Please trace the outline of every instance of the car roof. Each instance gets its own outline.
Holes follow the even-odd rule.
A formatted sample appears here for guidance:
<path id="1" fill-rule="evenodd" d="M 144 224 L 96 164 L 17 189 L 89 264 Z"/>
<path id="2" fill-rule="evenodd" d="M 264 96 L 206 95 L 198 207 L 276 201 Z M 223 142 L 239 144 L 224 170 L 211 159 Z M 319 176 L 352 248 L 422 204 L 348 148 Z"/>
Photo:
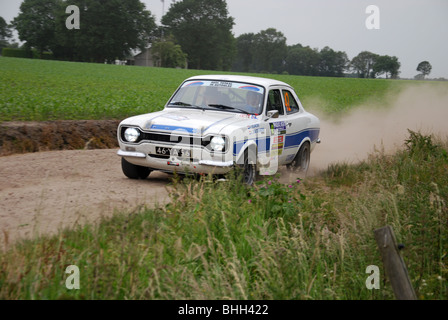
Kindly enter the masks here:
<path id="1" fill-rule="evenodd" d="M 288 84 L 278 80 L 266 78 L 250 76 L 234 75 L 200 75 L 198 76 L 194 76 L 187 79 L 184 81 L 195 80 L 206 80 L 229 81 L 233 81 L 249 83 L 263 86 L 267 88 L 271 86 L 281 85 L 282 86 L 286 86 L 292 88 L 292 86 Z"/>

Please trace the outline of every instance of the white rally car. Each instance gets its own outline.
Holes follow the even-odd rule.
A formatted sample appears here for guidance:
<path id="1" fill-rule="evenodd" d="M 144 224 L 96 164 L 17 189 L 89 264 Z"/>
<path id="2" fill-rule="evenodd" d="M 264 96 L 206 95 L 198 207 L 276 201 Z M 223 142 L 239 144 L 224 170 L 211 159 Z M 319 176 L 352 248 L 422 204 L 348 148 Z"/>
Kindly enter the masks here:
<path id="1" fill-rule="evenodd" d="M 229 75 L 208 75 L 192 77 L 184 81 L 169 100 L 162 111 L 136 116 L 123 120 L 119 125 L 117 134 L 120 149 L 117 154 L 122 157 L 122 169 L 125 175 L 132 179 L 145 179 L 154 170 L 169 172 L 224 174 L 235 168 L 240 166 L 245 183 L 252 184 L 258 174 L 267 175 L 276 173 L 279 166 L 286 165 L 292 170 L 306 171 L 309 165 L 311 152 L 319 141 L 320 123 L 318 118 L 304 109 L 293 88 L 284 82 L 264 78 Z"/>

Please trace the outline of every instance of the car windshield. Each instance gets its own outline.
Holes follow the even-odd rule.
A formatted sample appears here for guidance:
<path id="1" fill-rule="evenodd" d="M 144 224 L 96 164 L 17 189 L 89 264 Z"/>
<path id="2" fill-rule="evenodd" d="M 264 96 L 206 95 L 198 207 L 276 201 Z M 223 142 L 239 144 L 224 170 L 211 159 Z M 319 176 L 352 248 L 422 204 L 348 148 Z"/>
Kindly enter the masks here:
<path id="1" fill-rule="evenodd" d="M 195 80 L 185 82 L 169 102 L 167 107 L 194 108 L 199 108 L 205 110 L 220 110 L 228 112 L 232 112 L 258 115 L 262 113 L 263 101 L 265 91 L 263 87 L 247 83 L 227 81 L 201 81 Z"/>

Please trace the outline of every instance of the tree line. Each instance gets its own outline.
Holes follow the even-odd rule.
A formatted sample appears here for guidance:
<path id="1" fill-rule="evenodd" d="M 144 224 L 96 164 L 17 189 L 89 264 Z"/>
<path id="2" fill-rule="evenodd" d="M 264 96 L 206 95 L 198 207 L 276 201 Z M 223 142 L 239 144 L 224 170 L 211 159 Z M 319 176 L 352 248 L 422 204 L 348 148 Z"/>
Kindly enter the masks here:
<path id="1" fill-rule="evenodd" d="M 21 5 L 19 14 L 8 26 L 0 17 L 0 44 L 5 47 L 5 42 L 11 35 L 11 29 L 17 30 L 20 40 L 25 42 L 24 47 L 28 49 L 33 48 L 40 53 L 51 52 L 55 59 L 90 62 L 101 62 L 127 59 L 136 50 L 143 50 L 151 45 L 154 57 L 159 60 L 162 67 L 185 67 L 186 58 L 190 69 L 199 69 L 263 73 L 280 73 L 298 75 L 343 77 L 349 73 L 353 76 L 365 78 L 374 78 L 382 75 L 392 78 L 398 78 L 400 65 L 397 57 L 382 56 L 365 50 L 350 60 L 345 52 L 334 50 L 327 46 L 321 49 L 313 48 L 301 44 L 287 45 L 287 40 L 283 33 L 273 28 L 263 30 L 256 34 L 248 33 L 235 37 L 232 32 L 235 19 L 229 15 L 226 0 L 185 0 L 173 2 L 167 12 L 162 18 L 160 26 L 156 24 L 154 17 L 140 0 L 24 0 Z M 68 5 L 76 5 L 80 11 L 80 28 L 73 30 L 66 27 L 67 14 L 66 9 Z"/>

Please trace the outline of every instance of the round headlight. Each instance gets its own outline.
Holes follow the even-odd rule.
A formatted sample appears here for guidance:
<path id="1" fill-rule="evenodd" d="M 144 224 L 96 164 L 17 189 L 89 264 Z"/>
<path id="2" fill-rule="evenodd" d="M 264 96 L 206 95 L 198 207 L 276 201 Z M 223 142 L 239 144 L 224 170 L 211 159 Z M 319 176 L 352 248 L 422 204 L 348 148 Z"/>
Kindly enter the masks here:
<path id="1" fill-rule="evenodd" d="M 124 133 L 124 136 L 125 140 L 132 143 L 137 141 L 140 135 L 140 132 L 135 128 L 127 128 Z"/>
<path id="2" fill-rule="evenodd" d="M 220 137 L 213 137 L 210 144 L 212 150 L 217 151 L 223 151 L 225 147 L 225 142 L 224 138 Z"/>

